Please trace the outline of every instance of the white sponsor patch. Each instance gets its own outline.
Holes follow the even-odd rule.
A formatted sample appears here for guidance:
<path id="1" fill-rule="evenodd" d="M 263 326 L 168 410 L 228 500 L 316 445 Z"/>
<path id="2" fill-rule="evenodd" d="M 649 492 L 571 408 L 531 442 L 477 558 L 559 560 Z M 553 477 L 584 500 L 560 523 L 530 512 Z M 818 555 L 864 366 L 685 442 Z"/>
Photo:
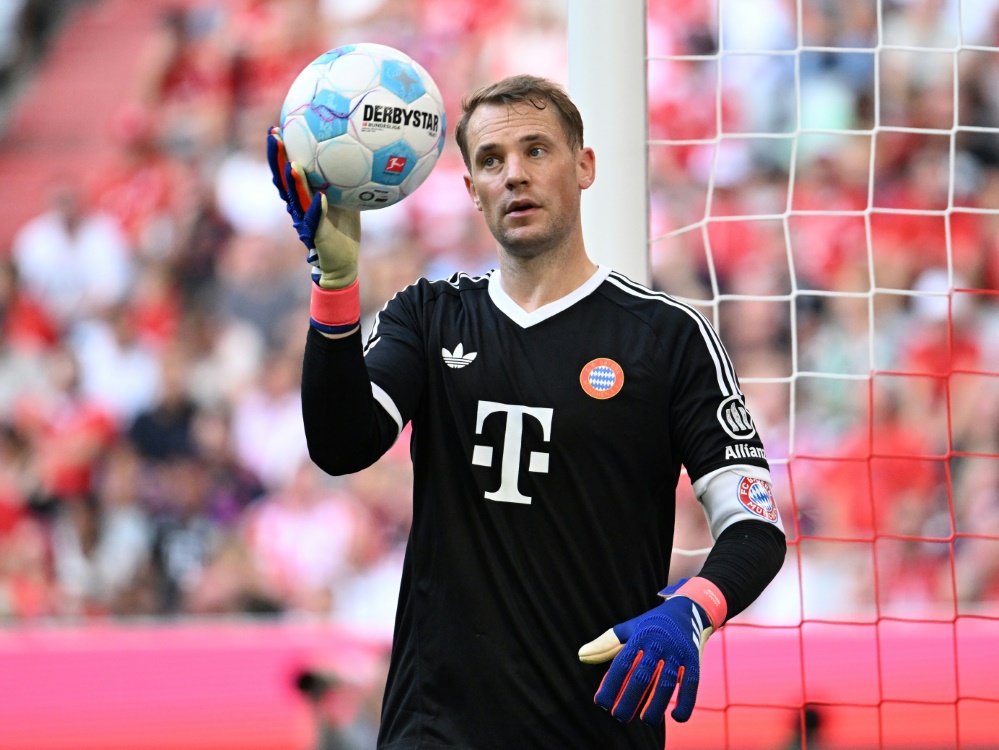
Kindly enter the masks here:
<path id="1" fill-rule="evenodd" d="M 730 445 L 725 447 L 725 459 L 728 460 L 740 458 L 760 458 L 765 459 L 767 458 L 765 450 L 761 447 L 749 446 L 742 444 Z"/>
<path id="2" fill-rule="evenodd" d="M 737 440 L 746 440 L 753 437 L 756 433 L 756 427 L 740 396 L 735 394 L 725 399 L 719 406 L 717 413 L 718 420 L 722 427 L 729 436 Z"/>

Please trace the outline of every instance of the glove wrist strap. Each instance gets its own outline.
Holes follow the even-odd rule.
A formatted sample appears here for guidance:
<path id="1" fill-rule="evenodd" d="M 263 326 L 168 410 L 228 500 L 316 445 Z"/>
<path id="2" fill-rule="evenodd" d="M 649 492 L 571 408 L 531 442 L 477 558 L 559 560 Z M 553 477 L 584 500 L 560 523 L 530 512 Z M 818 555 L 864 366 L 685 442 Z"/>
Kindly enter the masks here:
<path id="1" fill-rule="evenodd" d="M 359 281 L 355 279 L 353 283 L 342 289 L 327 290 L 312 284 L 310 311 L 311 325 L 324 333 L 347 333 L 358 325 L 360 317 Z"/>
<path id="2" fill-rule="evenodd" d="M 703 608 L 715 629 L 719 628 L 725 621 L 727 614 L 727 603 L 719 588 L 709 580 L 699 577 L 692 577 L 678 589 L 674 592 L 673 596 L 684 596 L 692 600 Z"/>

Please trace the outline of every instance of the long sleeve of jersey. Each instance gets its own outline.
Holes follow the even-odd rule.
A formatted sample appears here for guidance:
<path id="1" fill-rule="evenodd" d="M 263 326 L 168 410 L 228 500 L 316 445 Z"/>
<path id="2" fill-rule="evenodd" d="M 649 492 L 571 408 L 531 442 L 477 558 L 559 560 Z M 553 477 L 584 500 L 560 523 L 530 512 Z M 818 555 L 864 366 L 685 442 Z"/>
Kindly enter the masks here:
<path id="1" fill-rule="evenodd" d="M 762 521 L 741 520 L 726 528 L 719 536 L 698 575 L 714 583 L 725 597 L 727 605 L 727 619 L 734 617 L 755 601 L 778 573 L 784 562 L 786 551 L 786 541 L 784 533 L 774 525 Z"/>
<path id="2" fill-rule="evenodd" d="M 341 475 L 358 471 L 372 465 L 391 447 L 399 433 L 399 425 L 374 398 L 363 354 L 360 331 L 340 339 L 330 339 L 310 327 L 305 348 L 302 378 L 302 401 L 305 432 L 312 461 L 327 473 Z"/>

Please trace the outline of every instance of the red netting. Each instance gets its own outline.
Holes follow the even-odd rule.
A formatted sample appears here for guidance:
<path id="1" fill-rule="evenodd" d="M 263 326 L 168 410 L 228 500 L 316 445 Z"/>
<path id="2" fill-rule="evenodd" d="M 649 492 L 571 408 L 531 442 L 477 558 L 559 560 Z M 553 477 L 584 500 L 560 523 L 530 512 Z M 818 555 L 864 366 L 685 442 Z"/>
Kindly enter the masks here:
<path id="1" fill-rule="evenodd" d="M 985 79 L 999 72 L 994 14 L 915 3 L 764 3 L 761 7 L 705 1 L 649 4 L 650 158 L 653 274 L 656 286 L 695 303 L 716 323 L 741 376 L 746 397 L 768 451 L 789 544 L 786 567 L 759 601 L 712 639 L 707 651 L 697 710 L 688 726 L 668 726 L 668 748 L 994 748 L 999 716 L 999 531 L 999 263 L 995 239 L 998 171 L 991 144 L 999 133 L 999 107 L 981 99 Z M 680 502 L 677 543 L 690 551 L 711 545 L 688 486 Z M 672 575 L 696 574 L 702 558 L 677 553 Z"/>

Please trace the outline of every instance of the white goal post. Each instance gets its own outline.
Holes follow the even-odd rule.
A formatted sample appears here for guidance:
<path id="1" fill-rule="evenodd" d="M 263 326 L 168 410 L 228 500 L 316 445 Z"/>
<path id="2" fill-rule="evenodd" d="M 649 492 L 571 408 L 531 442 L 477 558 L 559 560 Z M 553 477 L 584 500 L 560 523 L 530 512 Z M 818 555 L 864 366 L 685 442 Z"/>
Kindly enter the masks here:
<path id="1" fill-rule="evenodd" d="M 569 0 L 568 27 L 569 64 L 568 79 L 570 94 L 582 114 L 586 144 L 595 149 L 597 177 L 592 187 L 583 193 L 583 227 L 588 253 L 595 261 L 605 264 L 644 284 L 649 284 L 648 147 L 646 72 L 646 3 L 642 0 Z"/>

